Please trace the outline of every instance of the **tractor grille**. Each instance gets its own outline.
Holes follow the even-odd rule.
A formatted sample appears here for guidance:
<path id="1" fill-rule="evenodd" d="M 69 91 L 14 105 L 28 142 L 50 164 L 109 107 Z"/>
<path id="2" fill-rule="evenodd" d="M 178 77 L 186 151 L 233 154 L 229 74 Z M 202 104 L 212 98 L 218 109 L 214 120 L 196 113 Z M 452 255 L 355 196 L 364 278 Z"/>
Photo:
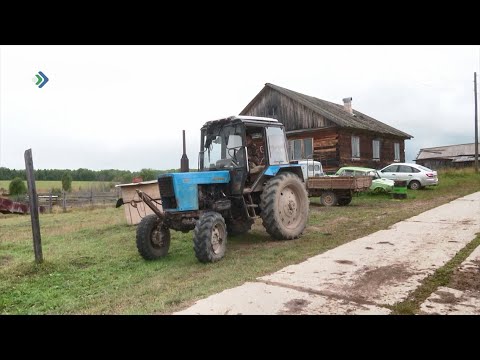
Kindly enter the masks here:
<path id="1" fill-rule="evenodd" d="M 158 179 L 159 187 L 160 192 L 161 196 L 174 196 L 173 180 L 171 176 L 166 176 L 168 177 L 162 177 Z"/>
<path id="2" fill-rule="evenodd" d="M 177 202 L 175 196 L 173 184 L 173 180 L 171 176 L 165 176 L 167 177 L 162 177 L 158 179 L 160 195 L 162 200 L 162 205 L 164 209 L 177 209 Z"/>

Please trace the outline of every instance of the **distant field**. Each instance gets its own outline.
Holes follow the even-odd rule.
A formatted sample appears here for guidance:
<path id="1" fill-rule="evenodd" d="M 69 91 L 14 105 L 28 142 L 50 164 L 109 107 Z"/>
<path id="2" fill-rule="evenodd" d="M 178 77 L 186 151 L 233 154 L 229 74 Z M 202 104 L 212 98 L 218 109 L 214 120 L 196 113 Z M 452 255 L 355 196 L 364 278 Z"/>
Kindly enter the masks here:
<path id="1" fill-rule="evenodd" d="M 110 182 L 92 181 L 72 181 L 72 191 L 78 191 L 82 190 L 83 191 L 88 190 L 91 188 L 104 191 L 108 191 L 109 186 Z M 36 181 L 36 186 L 37 192 L 41 192 L 41 193 L 50 191 L 52 189 L 61 189 L 62 187 L 61 181 Z M 10 180 L 0 180 L 0 189 L 2 188 L 8 190 Z"/>

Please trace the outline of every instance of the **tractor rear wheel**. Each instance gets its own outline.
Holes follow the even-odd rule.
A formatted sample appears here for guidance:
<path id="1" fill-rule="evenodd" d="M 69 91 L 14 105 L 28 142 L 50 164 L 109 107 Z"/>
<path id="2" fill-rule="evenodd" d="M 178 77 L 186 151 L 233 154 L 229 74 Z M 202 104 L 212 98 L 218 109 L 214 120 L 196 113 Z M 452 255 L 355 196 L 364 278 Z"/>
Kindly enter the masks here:
<path id="1" fill-rule="evenodd" d="M 209 211 L 202 214 L 196 224 L 194 231 L 194 239 L 193 237 L 195 255 L 199 261 L 204 263 L 209 262 L 215 262 L 224 257 L 226 249 L 227 237 L 227 231 L 224 219 L 218 212 Z"/>
<path id="2" fill-rule="evenodd" d="M 309 204 L 308 197 L 305 185 L 296 174 L 288 172 L 284 172 L 269 180 L 265 186 L 261 198 L 261 217 L 266 231 L 274 238 L 280 240 L 289 240 L 299 237 L 305 229 L 307 223 L 309 210 Z"/>
<path id="3" fill-rule="evenodd" d="M 170 230 L 164 226 L 160 218 L 154 214 L 145 216 L 138 225 L 136 233 L 136 243 L 138 251 L 143 258 L 147 260 L 154 260 L 158 258 L 166 256 L 168 252 L 170 244 Z"/>

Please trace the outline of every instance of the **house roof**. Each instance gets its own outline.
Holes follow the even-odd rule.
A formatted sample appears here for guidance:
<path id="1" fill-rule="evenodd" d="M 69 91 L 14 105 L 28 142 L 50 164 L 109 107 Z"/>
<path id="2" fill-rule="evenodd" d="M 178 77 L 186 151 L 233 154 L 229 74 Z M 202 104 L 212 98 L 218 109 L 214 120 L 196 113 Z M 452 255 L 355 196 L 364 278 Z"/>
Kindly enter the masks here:
<path id="1" fill-rule="evenodd" d="M 419 153 L 417 156 L 416 160 L 429 159 L 439 158 L 446 159 L 452 159 L 463 156 L 473 156 L 475 153 L 475 143 L 470 143 L 468 144 L 464 144 L 452 145 L 420 149 Z"/>
<path id="2" fill-rule="evenodd" d="M 270 83 L 266 83 L 264 88 L 257 95 L 242 111 L 241 114 L 246 113 L 255 103 L 267 88 L 271 88 L 301 104 L 313 111 L 326 118 L 341 127 L 367 130 L 407 138 L 413 138 L 413 136 L 392 127 L 360 112 L 353 109 L 354 116 L 344 109 L 343 105 L 340 105 L 296 92 Z"/>

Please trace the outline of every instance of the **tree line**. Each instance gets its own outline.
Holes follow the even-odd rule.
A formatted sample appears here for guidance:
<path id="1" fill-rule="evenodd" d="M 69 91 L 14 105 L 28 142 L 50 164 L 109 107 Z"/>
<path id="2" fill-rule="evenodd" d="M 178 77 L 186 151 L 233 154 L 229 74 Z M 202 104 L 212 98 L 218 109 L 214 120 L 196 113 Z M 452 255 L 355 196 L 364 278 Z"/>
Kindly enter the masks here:
<path id="1" fill-rule="evenodd" d="M 141 169 L 140 171 L 120 170 L 115 169 L 99 170 L 92 170 L 84 168 L 80 168 L 75 170 L 67 169 L 39 169 L 35 170 L 35 180 L 60 181 L 68 174 L 73 181 L 103 181 L 125 183 L 130 183 L 136 177 L 140 177 L 144 181 L 155 180 L 161 174 L 171 172 L 178 172 L 179 169 L 158 170 L 154 169 Z M 24 169 L 22 170 L 11 169 L 4 167 L 0 167 L 0 180 L 12 180 L 17 177 L 23 180 L 26 180 L 26 174 Z"/>

